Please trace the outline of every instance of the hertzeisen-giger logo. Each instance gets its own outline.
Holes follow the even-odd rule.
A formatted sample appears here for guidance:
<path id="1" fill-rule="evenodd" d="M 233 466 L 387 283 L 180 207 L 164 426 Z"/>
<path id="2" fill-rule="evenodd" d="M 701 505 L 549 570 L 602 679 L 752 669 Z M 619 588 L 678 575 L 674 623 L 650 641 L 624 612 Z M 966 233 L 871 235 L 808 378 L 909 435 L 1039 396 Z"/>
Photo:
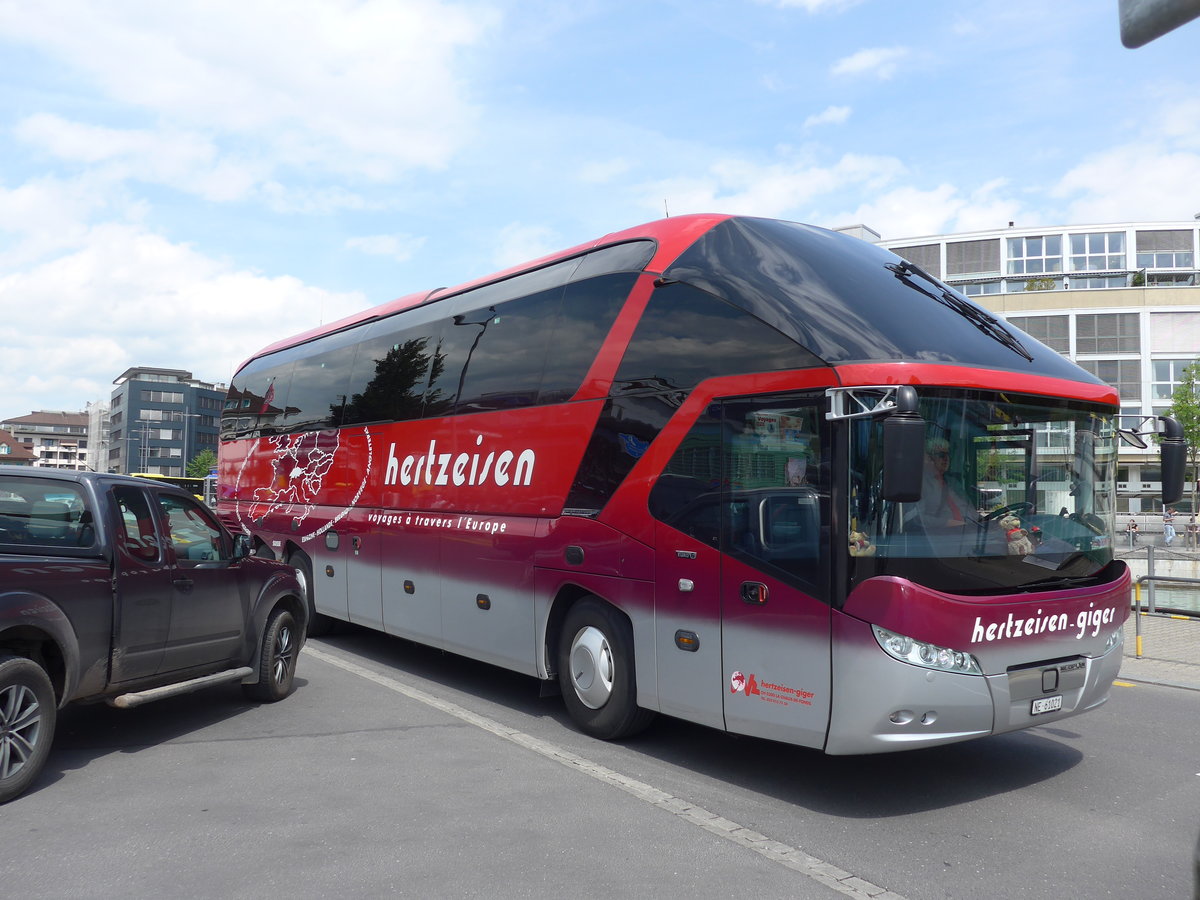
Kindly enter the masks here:
<path id="1" fill-rule="evenodd" d="M 1093 604 L 1089 604 L 1089 610 L 1079 611 L 1073 624 L 1066 613 L 1053 613 L 1044 615 L 1040 608 L 1033 617 L 1016 617 L 1010 612 L 1006 621 L 983 624 L 981 617 L 977 617 L 972 632 L 971 643 L 990 642 L 1011 638 L 1029 637 L 1050 632 L 1056 633 L 1077 630 L 1073 635 L 1075 639 L 1081 639 L 1090 631 L 1090 636 L 1095 637 L 1103 626 L 1115 622 L 1117 607 L 1095 609 Z"/>
<path id="2" fill-rule="evenodd" d="M 511 449 L 470 452 L 439 452 L 436 440 L 430 440 L 427 452 L 407 455 L 403 459 L 397 458 L 395 442 L 389 446 L 384 485 L 473 486 L 490 485 L 519 487 L 530 485 L 536 459 L 535 451 L 531 449 L 516 451 Z M 484 437 L 481 433 L 474 442 L 477 448 L 482 448 Z"/>

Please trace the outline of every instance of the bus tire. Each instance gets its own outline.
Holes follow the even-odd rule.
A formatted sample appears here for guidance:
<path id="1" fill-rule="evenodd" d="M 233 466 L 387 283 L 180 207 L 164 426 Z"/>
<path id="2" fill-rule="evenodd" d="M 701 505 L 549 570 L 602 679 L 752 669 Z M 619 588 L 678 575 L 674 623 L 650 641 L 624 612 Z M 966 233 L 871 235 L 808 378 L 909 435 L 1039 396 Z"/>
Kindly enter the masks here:
<path id="1" fill-rule="evenodd" d="M 287 559 L 287 563 L 297 569 L 297 578 L 301 584 L 308 615 L 308 621 L 306 631 L 307 636 L 322 636 L 331 633 L 337 620 L 329 616 L 317 613 L 315 609 L 315 596 L 312 565 L 308 556 L 302 552 L 292 552 Z"/>
<path id="2" fill-rule="evenodd" d="M 613 607 L 594 596 L 588 596 L 573 605 L 566 615 L 560 636 L 557 659 L 561 692 L 569 714 L 583 732 L 600 739 L 611 740 L 630 736 L 646 728 L 654 717 L 653 711 L 639 708 L 636 703 L 636 683 L 633 652 L 634 645 L 632 628 L 627 618 Z"/>
<path id="3" fill-rule="evenodd" d="M 295 619 L 291 612 L 283 608 L 277 608 L 272 614 L 264 631 L 258 665 L 258 683 L 243 685 L 244 693 L 251 699 L 262 702 L 277 702 L 290 694 L 293 688 L 297 659 L 301 645 Z"/>
<path id="4" fill-rule="evenodd" d="M 0 656 L 0 803 L 7 802 L 24 793 L 38 776 L 48 757 L 55 730 L 57 706 L 54 688 L 42 667 L 27 658 L 15 656 Z"/>

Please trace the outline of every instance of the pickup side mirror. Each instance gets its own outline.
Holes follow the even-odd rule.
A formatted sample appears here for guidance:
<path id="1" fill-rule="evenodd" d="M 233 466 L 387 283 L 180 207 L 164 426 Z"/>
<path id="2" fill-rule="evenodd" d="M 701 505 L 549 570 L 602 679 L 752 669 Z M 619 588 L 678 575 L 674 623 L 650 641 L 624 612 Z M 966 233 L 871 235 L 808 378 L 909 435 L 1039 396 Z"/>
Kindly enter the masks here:
<path id="1" fill-rule="evenodd" d="M 1165 505 L 1180 501 L 1184 491 L 1184 480 L 1187 452 L 1187 446 L 1181 424 L 1171 416 L 1162 416 L 1163 430 L 1160 440 L 1160 452 L 1162 485 L 1162 503 Z"/>
<path id="2" fill-rule="evenodd" d="M 246 558 L 250 556 L 252 547 L 250 537 L 243 533 L 238 533 L 233 536 L 233 559 L 237 560 Z"/>
<path id="3" fill-rule="evenodd" d="M 917 411 L 917 396 L 914 388 L 906 385 L 897 389 L 896 409 L 883 422 L 883 481 L 881 495 L 883 499 L 896 502 L 914 502 L 921 499 L 924 466 L 924 452 L 926 424 Z"/>

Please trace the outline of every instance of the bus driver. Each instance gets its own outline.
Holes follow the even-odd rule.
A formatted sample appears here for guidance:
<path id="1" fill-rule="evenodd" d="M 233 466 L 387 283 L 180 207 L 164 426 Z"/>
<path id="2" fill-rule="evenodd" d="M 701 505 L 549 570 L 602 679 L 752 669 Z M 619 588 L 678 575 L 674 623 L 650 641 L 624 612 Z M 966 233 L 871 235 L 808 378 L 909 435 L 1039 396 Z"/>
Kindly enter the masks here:
<path id="1" fill-rule="evenodd" d="M 950 462 L 949 443 L 945 438 L 935 437 L 926 441 L 924 478 L 919 508 L 922 522 L 926 530 L 942 530 L 961 527 L 968 522 L 974 522 L 977 518 L 975 509 L 946 477 Z"/>

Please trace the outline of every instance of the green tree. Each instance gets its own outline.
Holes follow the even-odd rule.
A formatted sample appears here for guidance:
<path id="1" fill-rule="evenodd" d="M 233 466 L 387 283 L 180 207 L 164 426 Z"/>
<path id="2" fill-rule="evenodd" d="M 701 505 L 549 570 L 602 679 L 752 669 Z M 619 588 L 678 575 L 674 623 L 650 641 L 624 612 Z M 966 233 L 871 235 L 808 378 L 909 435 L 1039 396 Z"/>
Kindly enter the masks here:
<path id="1" fill-rule="evenodd" d="M 190 477 L 207 477 L 212 469 L 216 467 L 218 461 L 215 453 L 211 450 L 204 450 L 197 454 L 187 465 L 186 474 Z"/>
<path id="2" fill-rule="evenodd" d="M 1197 493 L 1200 488 L 1197 466 L 1200 461 L 1200 383 L 1200 360 L 1189 365 L 1184 371 L 1183 380 L 1172 394 L 1172 406 L 1167 412 L 1176 418 L 1181 424 L 1188 447 L 1188 472 L 1191 477 L 1191 512 L 1200 513 L 1197 504 Z"/>

